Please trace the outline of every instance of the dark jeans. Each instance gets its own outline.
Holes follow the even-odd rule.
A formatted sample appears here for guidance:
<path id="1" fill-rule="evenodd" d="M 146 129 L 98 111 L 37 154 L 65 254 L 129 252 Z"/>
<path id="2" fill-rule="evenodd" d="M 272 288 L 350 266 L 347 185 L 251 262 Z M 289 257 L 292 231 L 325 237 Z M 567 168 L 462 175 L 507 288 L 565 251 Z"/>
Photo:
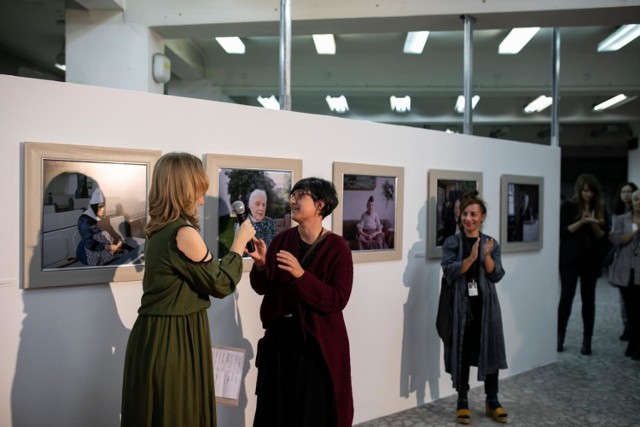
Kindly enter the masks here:
<path id="1" fill-rule="evenodd" d="M 584 333 L 584 337 L 591 337 L 593 334 L 595 315 L 595 291 L 598 275 L 591 272 L 581 271 L 573 265 L 560 267 L 561 289 L 561 294 L 558 309 L 558 336 L 564 338 L 569 319 L 578 281 L 580 278 L 580 291 L 582 303 L 582 314 Z"/>
<path id="2" fill-rule="evenodd" d="M 640 289 L 640 285 L 631 284 L 627 287 L 621 287 L 620 289 L 626 307 L 629 333 L 628 354 L 635 358 L 640 358 Z"/>

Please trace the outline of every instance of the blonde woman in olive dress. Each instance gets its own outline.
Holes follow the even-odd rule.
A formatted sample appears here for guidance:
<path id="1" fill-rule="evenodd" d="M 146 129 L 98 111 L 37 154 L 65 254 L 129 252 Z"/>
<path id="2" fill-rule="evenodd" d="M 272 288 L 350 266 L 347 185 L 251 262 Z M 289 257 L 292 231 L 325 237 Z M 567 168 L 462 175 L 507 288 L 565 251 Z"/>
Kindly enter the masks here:
<path id="1" fill-rule="evenodd" d="M 210 332 L 207 311 L 211 304 L 209 296 L 221 298 L 233 293 L 242 276 L 242 256 L 246 243 L 253 238 L 255 231 L 248 220 L 239 227 L 229 253 L 219 260 L 214 259 L 200 235 L 197 209 L 204 204 L 204 197 L 208 187 L 208 179 L 200 159 L 188 153 L 168 153 L 160 158 L 154 169 L 149 198 L 149 222 L 146 228 L 144 291 L 137 319 L 130 334 L 125 358 L 121 422 L 121 426 L 216 426 L 216 413 Z"/>

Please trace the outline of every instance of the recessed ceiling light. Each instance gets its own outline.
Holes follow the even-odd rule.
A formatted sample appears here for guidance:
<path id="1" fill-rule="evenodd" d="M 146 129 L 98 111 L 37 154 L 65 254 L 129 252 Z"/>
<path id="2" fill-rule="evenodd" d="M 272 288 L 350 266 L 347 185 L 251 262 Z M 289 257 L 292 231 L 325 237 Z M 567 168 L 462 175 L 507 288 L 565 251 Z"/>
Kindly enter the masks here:
<path id="1" fill-rule="evenodd" d="M 537 98 L 531 102 L 524 108 L 524 112 L 529 114 L 536 112 L 540 112 L 549 107 L 553 103 L 552 97 L 542 95 Z"/>
<path id="2" fill-rule="evenodd" d="M 279 110 L 280 108 L 279 102 L 274 95 L 271 95 L 271 96 L 267 98 L 267 97 L 258 96 L 257 99 L 260 104 L 266 109 Z"/>
<path id="3" fill-rule="evenodd" d="M 540 29 L 540 27 L 530 27 L 526 28 L 513 28 L 510 32 L 500 44 L 498 49 L 499 54 L 517 54 L 535 35 Z"/>
<path id="4" fill-rule="evenodd" d="M 346 97 L 342 95 L 338 97 L 334 97 L 328 96 L 326 97 L 326 101 L 329 107 L 332 112 L 341 113 L 339 114 L 345 113 L 349 111 L 349 109 Z"/>
<path id="5" fill-rule="evenodd" d="M 405 113 L 411 111 L 411 98 L 408 96 L 401 97 L 391 96 L 390 99 L 390 103 L 392 111 L 395 111 L 399 113 Z"/>
<path id="6" fill-rule="evenodd" d="M 408 32 L 405 41 L 404 45 L 403 52 L 407 54 L 422 54 L 423 50 L 429 35 L 429 31 L 420 31 L 416 32 Z"/>
<path id="7" fill-rule="evenodd" d="M 334 55 L 336 52 L 336 46 L 334 36 L 333 34 L 315 34 L 312 35 L 316 50 L 318 54 L 325 55 Z"/>
<path id="8" fill-rule="evenodd" d="M 616 51 L 618 50 L 639 36 L 640 36 L 640 24 L 630 24 L 622 26 L 604 40 L 598 44 L 597 51 L 599 52 Z"/>
<path id="9" fill-rule="evenodd" d="M 245 46 L 239 37 L 215 37 L 216 40 L 227 53 L 232 54 L 245 54 Z"/>
<path id="10" fill-rule="evenodd" d="M 465 108 L 465 99 L 463 95 L 459 95 L 456 102 L 455 107 L 455 111 L 459 113 L 463 113 Z M 480 96 L 476 95 L 472 97 L 472 109 L 474 109 L 478 102 L 479 102 Z"/>

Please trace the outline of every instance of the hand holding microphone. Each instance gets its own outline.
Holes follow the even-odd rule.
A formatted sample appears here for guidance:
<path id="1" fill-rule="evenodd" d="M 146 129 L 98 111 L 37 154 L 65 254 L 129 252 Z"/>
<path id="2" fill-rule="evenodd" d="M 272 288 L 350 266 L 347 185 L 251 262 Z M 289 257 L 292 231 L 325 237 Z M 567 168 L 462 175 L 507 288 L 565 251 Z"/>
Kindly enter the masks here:
<path id="1" fill-rule="evenodd" d="M 232 209 L 236 216 L 239 226 L 247 220 L 245 213 L 245 206 L 243 202 L 238 200 L 232 203 Z M 247 250 L 250 254 L 255 251 L 255 246 L 252 240 L 250 238 L 246 245 Z"/>

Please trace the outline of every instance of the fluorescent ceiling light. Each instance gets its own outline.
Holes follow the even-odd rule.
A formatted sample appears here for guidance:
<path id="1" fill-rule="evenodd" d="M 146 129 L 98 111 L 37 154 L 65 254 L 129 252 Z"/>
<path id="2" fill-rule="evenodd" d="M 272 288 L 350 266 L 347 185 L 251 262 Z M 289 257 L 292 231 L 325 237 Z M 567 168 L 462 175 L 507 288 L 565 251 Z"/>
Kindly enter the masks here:
<path id="1" fill-rule="evenodd" d="M 461 113 L 463 113 L 465 108 L 465 99 L 463 95 L 459 95 L 456 102 L 455 107 L 456 112 Z M 472 97 L 472 109 L 474 109 L 478 102 L 479 102 L 480 96 L 476 95 Z"/>
<path id="2" fill-rule="evenodd" d="M 333 55 L 336 53 L 336 46 L 334 36 L 333 34 L 316 34 L 312 35 L 316 50 L 318 54 Z"/>
<path id="3" fill-rule="evenodd" d="M 239 37 L 215 37 L 216 40 L 227 53 L 232 54 L 245 54 L 245 46 Z"/>
<path id="4" fill-rule="evenodd" d="M 640 24 L 630 24 L 622 26 L 603 41 L 598 44 L 597 51 L 599 52 L 614 51 L 618 50 L 639 36 L 640 36 Z"/>
<path id="5" fill-rule="evenodd" d="M 403 52 L 407 54 L 420 54 L 422 53 L 428 37 L 429 35 L 429 31 L 420 31 L 416 32 L 408 32 L 405 41 Z"/>
<path id="6" fill-rule="evenodd" d="M 326 101 L 329 107 L 332 112 L 341 113 L 345 113 L 349 111 L 348 102 L 347 104 L 346 96 L 342 95 L 338 97 L 334 97 L 328 96 L 326 97 Z"/>
<path id="7" fill-rule="evenodd" d="M 274 95 L 272 95 L 268 98 L 260 96 L 257 97 L 258 102 L 265 108 L 267 109 L 278 110 L 280 109 L 280 105 L 278 100 L 276 99 Z"/>
<path id="8" fill-rule="evenodd" d="M 614 108 L 620 106 L 633 100 L 637 98 L 637 96 L 629 97 L 623 94 L 618 95 L 613 97 L 593 107 L 593 111 L 602 111 L 609 108 Z"/>
<path id="9" fill-rule="evenodd" d="M 541 112 L 552 104 L 552 98 L 548 96 L 541 95 L 530 103 L 524 108 L 524 112 L 529 114 L 536 112 Z"/>
<path id="10" fill-rule="evenodd" d="M 411 98 L 408 96 L 401 97 L 391 96 L 390 99 L 390 103 L 392 111 L 395 111 L 399 113 L 405 113 L 411 111 Z"/>
<path id="11" fill-rule="evenodd" d="M 499 54 L 517 54 L 535 35 L 540 29 L 540 27 L 529 27 L 527 28 L 513 28 L 511 31 L 499 45 Z"/>

